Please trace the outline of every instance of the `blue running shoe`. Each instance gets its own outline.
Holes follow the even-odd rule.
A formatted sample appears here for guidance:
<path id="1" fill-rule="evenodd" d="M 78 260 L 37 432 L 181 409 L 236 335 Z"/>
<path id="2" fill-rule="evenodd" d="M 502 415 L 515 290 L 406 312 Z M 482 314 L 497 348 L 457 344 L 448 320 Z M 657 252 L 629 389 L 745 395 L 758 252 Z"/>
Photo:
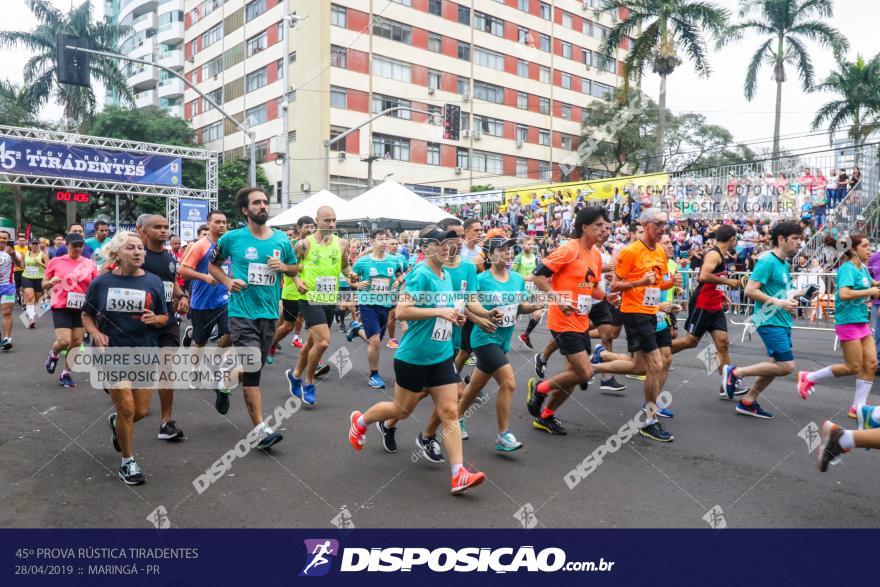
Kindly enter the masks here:
<path id="1" fill-rule="evenodd" d="M 657 416 L 668 418 L 673 418 L 674 415 L 668 408 L 657 406 L 656 411 Z M 642 411 L 647 414 L 647 405 L 643 403 Z"/>
<path id="2" fill-rule="evenodd" d="M 358 331 L 361 329 L 362 325 L 357 321 L 353 321 L 349 327 L 346 336 L 347 341 L 350 342 L 358 335 Z"/>
<path id="3" fill-rule="evenodd" d="M 736 392 L 738 378 L 734 376 L 733 372 L 737 366 L 733 365 L 724 365 L 722 371 L 722 386 L 726 393 L 729 399 L 733 399 Z"/>
<path id="4" fill-rule="evenodd" d="M 385 389 L 386 386 L 384 381 L 378 373 L 370 376 L 368 380 L 368 384 L 371 388 L 378 389 Z"/>
<path id="5" fill-rule="evenodd" d="M 877 406 L 863 405 L 857 408 L 858 429 L 865 430 L 880 428 L 880 424 L 874 421 L 871 415 Z"/>
<path id="6" fill-rule="evenodd" d="M 66 388 L 72 388 L 76 387 L 76 385 L 72 378 L 70 374 L 66 372 L 63 372 L 59 379 L 59 383 Z"/>
<path id="7" fill-rule="evenodd" d="M 602 361 L 601 357 L 601 353 L 606 350 L 602 344 L 598 344 L 595 349 L 592 356 L 591 361 L 592 364 L 600 364 Z"/>
<path id="8" fill-rule="evenodd" d="M 302 380 L 294 376 L 292 368 L 284 371 L 288 381 L 290 393 L 294 396 L 302 399 Z"/>
<path id="9" fill-rule="evenodd" d="M 743 401 L 739 401 L 736 407 L 736 412 L 740 414 L 766 419 L 771 419 L 775 417 L 772 414 L 762 409 L 757 401 L 747 404 L 743 403 Z"/>
<path id="10" fill-rule="evenodd" d="M 304 384 L 302 388 L 302 398 L 305 403 L 309 405 L 316 405 L 316 386 L 313 384 Z"/>

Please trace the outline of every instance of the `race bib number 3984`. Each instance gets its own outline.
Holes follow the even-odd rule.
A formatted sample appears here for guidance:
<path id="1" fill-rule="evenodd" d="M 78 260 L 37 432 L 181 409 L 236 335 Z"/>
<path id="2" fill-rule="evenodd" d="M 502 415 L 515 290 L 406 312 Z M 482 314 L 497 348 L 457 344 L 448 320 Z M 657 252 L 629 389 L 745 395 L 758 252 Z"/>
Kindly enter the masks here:
<path id="1" fill-rule="evenodd" d="M 146 304 L 146 292 L 142 290 L 123 288 L 109 288 L 107 296 L 107 311 L 112 312 L 121 312 L 144 313 Z"/>

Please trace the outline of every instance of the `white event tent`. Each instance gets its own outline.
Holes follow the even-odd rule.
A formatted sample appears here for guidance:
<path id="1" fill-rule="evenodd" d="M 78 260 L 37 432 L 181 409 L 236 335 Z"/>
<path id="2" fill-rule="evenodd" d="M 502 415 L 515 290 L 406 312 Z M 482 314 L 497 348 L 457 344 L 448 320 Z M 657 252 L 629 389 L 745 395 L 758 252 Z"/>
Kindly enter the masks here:
<path id="1" fill-rule="evenodd" d="M 348 202 L 345 210 L 337 213 L 337 224 L 352 225 L 359 224 L 400 230 L 418 228 L 452 217 L 440 208 L 393 180 L 388 180 Z"/>
<path id="2" fill-rule="evenodd" d="M 266 223 L 270 226 L 279 228 L 292 226 L 295 225 L 298 219 L 303 216 L 309 216 L 314 218 L 319 207 L 324 206 L 330 206 L 336 211 L 337 217 L 341 216 L 343 212 L 350 204 L 346 201 L 325 189 L 314 194 L 301 202 L 296 204 L 272 218 Z"/>

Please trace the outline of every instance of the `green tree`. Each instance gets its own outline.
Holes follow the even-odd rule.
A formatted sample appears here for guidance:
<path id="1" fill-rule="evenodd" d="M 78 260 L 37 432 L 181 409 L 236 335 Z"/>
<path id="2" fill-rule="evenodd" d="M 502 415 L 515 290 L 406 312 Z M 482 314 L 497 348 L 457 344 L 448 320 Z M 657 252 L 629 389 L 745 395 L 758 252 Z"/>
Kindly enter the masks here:
<path id="1" fill-rule="evenodd" d="M 848 48 L 848 40 L 836 29 L 827 23 L 833 18 L 832 0 L 741 0 L 739 15 L 744 20 L 731 27 L 726 42 L 741 40 L 745 33 L 753 33 L 765 39 L 752 56 L 746 71 L 744 90 L 745 97 L 750 101 L 755 97 L 758 73 L 763 62 L 772 67 L 776 88 L 773 153 L 776 158 L 780 151 L 780 133 L 783 83 L 787 81 L 786 65 L 793 65 L 798 73 L 804 91 L 809 91 L 814 82 L 814 69 L 812 60 L 805 44 L 806 40 L 814 41 L 839 55 Z"/>
<path id="2" fill-rule="evenodd" d="M 847 134 L 856 147 L 856 164 L 859 164 L 860 148 L 868 136 L 877 130 L 880 123 L 880 53 L 867 62 L 859 55 L 854 62 L 839 60 L 837 69 L 830 74 L 823 82 L 814 87 L 813 91 L 829 92 L 837 94 L 838 98 L 828 102 L 820 108 L 811 124 L 812 130 L 816 130 L 827 123 L 829 130 L 829 142 L 833 142 L 833 138 L 838 131 L 845 130 L 844 123 L 850 123 Z"/>
<path id="3" fill-rule="evenodd" d="M 249 185 L 249 162 L 245 160 L 229 160 L 220 165 L 218 172 L 218 209 L 226 214 L 230 227 L 236 226 L 244 222 L 244 218 L 235 205 L 235 195 L 238 190 Z M 258 165 L 256 169 L 257 175 L 257 184 L 264 190 L 266 194 L 271 196 L 271 189 L 262 166 Z"/>
<path id="4" fill-rule="evenodd" d="M 469 192 L 476 192 L 491 191 L 495 188 L 490 184 L 482 184 L 478 185 L 472 185 Z"/>
<path id="5" fill-rule="evenodd" d="M 659 107 L 656 141 L 654 169 L 662 170 L 664 166 L 667 113 L 666 109 L 667 79 L 682 62 L 679 51 L 687 55 L 697 73 L 707 78 L 711 72 L 707 54 L 706 35 L 719 38 L 725 30 L 729 16 L 729 12 L 711 2 L 700 0 L 605 0 L 599 11 L 621 17 L 619 21 L 610 31 L 603 42 L 600 50 L 604 59 L 615 59 L 616 52 L 625 38 L 631 38 L 632 42 L 624 61 L 624 74 L 627 80 L 633 77 L 641 79 L 645 66 L 650 63 L 654 73 L 660 76 Z"/>
<path id="6" fill-rule="evenodd" d="M 8 80 L 3 80 L 0 84 L 0 124 L 11 126 L 45 128 L 45 124 L 39 120 L 35 106 L 27 97 L 27 92 L 25 88 Z M 14 206 L 13 217 L 17 226 L 22 226 L 23 219 L 22 215 L 23 191 L 21 186 L 10 185 L 9 190 Z"/>
<path id="7" fill-rule="evenodd" d="M 24 63 L 23 71 L 27 89 L 27 100 L 36 107 L 40 107 L 52 98 L 62 106 L 69 125 L 78 128 L 96 113 L 97 101 L 93 88 L 58 84 L 56 44 L 57 35 L 63 33 L 89 39 L 93 49 L 116 52 L 119 39 L 127 32 L 129 28 L 94 19 L 92 2 L 87 0 L 65 12 L 54 7 L 50 0 L 24 0 L 26 4 L 38 21 L 38 25 L 32 31 L 0 31 L 0 47 L 24 47 L 34 54 Z M 128 103 L 132 103 L 132 95 L 117 60 L 90 55 L 90 76 Z"/>
<path id="8" fill-rule="evenodd" d="M 694 113 L 686 113 L 671 117 L 667 153 L 667 169 L 672 172 L 682 172 L 700 168 L 719 167 L 750 162 L 756 159 L 756 153 L 747 146 L 735 143 L 732 133 L 726 127 L 707 123 L 705 115 Z"/>

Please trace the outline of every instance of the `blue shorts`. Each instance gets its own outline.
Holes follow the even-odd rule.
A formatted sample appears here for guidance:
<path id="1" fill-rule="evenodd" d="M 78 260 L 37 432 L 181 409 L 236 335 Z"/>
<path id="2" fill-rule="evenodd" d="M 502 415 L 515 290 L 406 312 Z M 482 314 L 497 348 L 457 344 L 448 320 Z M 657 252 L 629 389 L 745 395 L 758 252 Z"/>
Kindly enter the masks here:
<path id="1" fill-rule="evenodd" d="M 792 349 L 791 329 L 787 327 L 775 326 L 762 326 L 757 328 L 757 332 L 762 340 L 769 356 L 779 362 L 787 362 L 794 360 Z"/>
<path id="2" fill-rule="evenodd" d="M 16 293 L 16 288 L 15 284 L 9 283 L 0 285 L 0 298 L 7 298 L 11 297 L 13 299 L 6 299 L 1 302 L 0 303 L 13 303 Z"/>
<path id="3" fill-rule="evenodd" d="M 380 340 L 383 338 L 386 330 L 390 308 L 376 305 L 360 305 L 359 308 L 362 326 L 365 335 L 368 339 L 375 335 L 379 335 Z"/>

